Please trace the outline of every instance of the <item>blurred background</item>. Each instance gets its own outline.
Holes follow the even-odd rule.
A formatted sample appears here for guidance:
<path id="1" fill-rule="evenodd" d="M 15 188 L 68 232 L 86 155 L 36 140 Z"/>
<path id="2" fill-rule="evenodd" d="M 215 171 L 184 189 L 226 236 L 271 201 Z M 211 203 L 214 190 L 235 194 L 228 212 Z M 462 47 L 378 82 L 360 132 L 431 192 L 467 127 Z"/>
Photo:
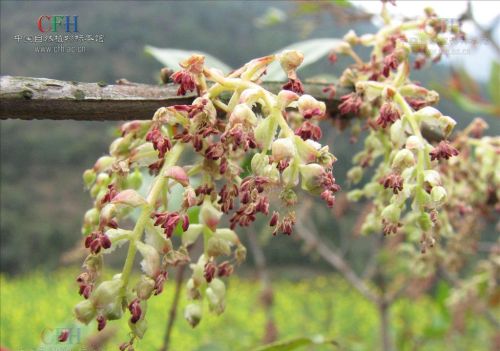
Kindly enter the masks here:
<path id="1" fill-rule="evenodd" d="M 359 34 L 375 32 L 379 22 L 373 14 L 381 10 L 379 1 L 354 2 L 342 1 L 122 1 L 1 1 L 0 74 L 112 84 L 121 77 L 133 82 L 157 84 L 162 64 L 145 53 L 144 46 L 202 51 L 217 57 L 232 67 L 239 67 L 250 59 L 271 53 L 294 42 L 315 38 L 340 38 L 351 28 Z M 71 322 L 71 306 L 79 300 L 73 280 L 79 270 L 82 214 L 92 203 L 83 188 L 81 174 L 106 152 L 118 124 L 107 122 L 35 121 L 5 120 L 0 122 L 1 192 L 0 224 L 1 302 L 1 345 L 13 350 L 38 349 L 44 328 L 56 328 Z M 231 279 L 227 312 L 220 317 L 208 316 L 197 329 L 191 330 L 183 320 L 178 321 L 173 336 L 173 350 L 244 350 L 259 344 L 263 338 L 287 337 L 319 334 L 341 340 L 348 350 L 374 350 L 379 343 L 377 310 L 296 237 L 260 235 L 258 224 L 255 230 L 262 247 L 274 295 L 273 323 L 269 324 L 269 311 L 260 291 L 267 286 L 255 264 L 260 257 L 250 254 L 246 265 L 238 270 L 239 278 Z M 477 99 L 487 99 L 487 86 L 491 77 L 490 66 L 498 58 L 499 2 L 477 2 L 472 7 L 476 23 L 468 23 L 465 29 L 478 39 L 467 51 L 418 72 L 415 79 L 443 93 L 438 108 L 458 121 L 458 130 L 480 114 L 491 124 L 487 134 L 497 135 L 500 130 L 499 120 L 457 99 L 450 89 L 452 82 L 472 76 L 468 87 Z M 398 301 L 391 314 L 396 350 L 491 350 L 500 337 L 492 338 L 492 328 L 486 321 L 466 319 L 463 329 L 454 329 L 453 316 L 446 310 L 447 284 L 431 284 L 414 304 L 408 297 Z M 353 270 L 363 274 L 375 239 L 356 236 L 356 219 L 362 209 L 344 204 L 332 213 L 320 206 L 311 214 L 323 239 L 337 247 Z M 104 35 L 103 43 L 92 43 L 81 53 L 37 53 L 33 44 L 16 41 L 16 35 L 35 34 L 37 17 L 52 14 L 78 15 L 80 32 Z M 324 137 L 339 160 L 334 175 L 345 190 L 349 188 L 344 179 L 353 155 L 361 146 L 349 143 L 350 131 L 341 132 L 325 121 Z M 399 2 L 391 11 L 410 17 L 421 13 L 426 5 L 433 6 L 443 17 L 457 19 L 467 13 L 466 1 Z M 172 292 L 170 288 L 151 305 L 150 331 L 139 350 L 159 349 Z M 303 81 L 327 72 L 331 77 L 338 76 L 350 61 L 341 59 L 333 66 L 326 57 L 299 73 Z M 493 225 L 486 223 L 486 240 L 498 237 Z M 490 40 L 481 37 L 486 32 Z M 121 256 L 113 259 L 119 264 Z"/>

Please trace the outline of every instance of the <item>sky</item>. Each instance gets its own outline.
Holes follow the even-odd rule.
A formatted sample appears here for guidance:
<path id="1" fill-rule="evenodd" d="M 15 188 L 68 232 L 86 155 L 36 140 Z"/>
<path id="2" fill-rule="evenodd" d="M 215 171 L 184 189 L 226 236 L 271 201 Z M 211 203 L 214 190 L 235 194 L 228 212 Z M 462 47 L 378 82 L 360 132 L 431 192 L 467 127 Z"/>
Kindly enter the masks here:
<path id="1" fill-rule="evenodd" d="M 466 45 L 457 50 L 456 54 L 444 59 L 443 62 L 449 62 L 455 65 L 462 65 L 477 79 L 484 81 L 489 79 L 491 62 L 499 59 L 497 54 L 493 48 L 488 44 L 481 43 L 474 47 Z M 396 6 L 388 5 L 388 9 L 392 14 L 413 17 L 420 14 L 425 7 L 432 7 L 440 17 L 451 18 L 457 18 L 466 11 L 467 1 L 400 1 L 396 1 Z M 477 21 L 484 27 L 489 27 L 496 17 L 500 16 L 500 1 L 473 1 L 472 6 L 473 14 Z M 354 5 L 358 6 L 371 13 L 380 13 L 381 6 L 379 1 L 351 1 Z M 465 32 L 474 36 L 478 35 L 477 29 L 470 23 L 465 23 L 463 28 Z M 493 36 L 498 44 L 500 41 L 500 22 L 497 22 L 497 26 L 493 32 Z M 374 19 L 375 24 L 380 24 L 379 19 Z"/>

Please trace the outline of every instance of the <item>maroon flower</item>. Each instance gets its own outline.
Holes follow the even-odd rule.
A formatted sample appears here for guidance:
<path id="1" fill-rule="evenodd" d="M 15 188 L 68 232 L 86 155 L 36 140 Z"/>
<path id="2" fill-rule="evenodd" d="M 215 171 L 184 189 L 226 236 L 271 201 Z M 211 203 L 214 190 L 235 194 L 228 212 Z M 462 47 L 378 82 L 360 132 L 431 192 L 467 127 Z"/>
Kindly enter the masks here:
<path id="1" fill-rule="evenodd" d="M 153 164 L 148 165 L 149 174 L 154 175 L 158 175 L 159 172 L 163 166 L 164 162 L 164 158 L 160 159 L 156 162 L 152 163 Z"/>
<path id="2" fill-rule="evenodd" d="M 250 148 L 254 149 L 257 145 L 252 131 L 247 129 L 243 128 L 243 125 L 238 123 L 231 128 L 225 131 L 221 136 L 221 142 L 225 144 L 228 149 L 231 145 L 233 151 L 236 151 L 239 147 L 246 151 Z"/>
<path id="3" fill-rule="evenodd" d="M 185 70 L 180 70 L 182 71 L 175 72 L 171 77 L 171 78 L 173 82 L 180 85 L 177 92 L 177 95 L 184 95 L 189 91 L 193 91 L 196 89 L 196 85 L 193 76 L 189 71 Z"/>
<path id="4" fill-rule="evenodd" d="M 382 221 L 383 227 L 383 231 L 384 235 L 396 234 L 399 228 L 402 227 L 402 224 L 398 222 L 399 223 L 394 223 L 383 219 Z"/>
<path id="5" fill-rule="evenodd" d="M 334 206 L 335 202 L 335 197 L 333 192 L 326 190 L 324 190 L 320 195 L 322 199 L 326 202 L 328 207 L 331 208 Z"/>
<path id="6" fill-rule="evenodd" d="M 382 127 L 382 128 L 386 128 L 389 124 L 390 125 L 400 118 L 400 114 L 399 110 L 395 105 L 394 103 L 389 102 L 385 102 L 380 109 L 380 113 L 378 119 L 377 117 L 376 123 Z"/>
<path id="7" fill-rule="evenodd" d="M 386 42 L 382 48 L 382 52 L 387 55 L 388 54 L 392 53 L 396 47 L 396 45 L 398 40 L 407 41 L 407 37 L 403 34 L 398 33 L 391 35 L 388 37 Z"/>
<path id="8" fill-rule="evenodd" d="M 215 276 L 217 272 L 217 268 L 215 264 L 211 261 L 209 262 L 207 262 L 204 267 L 204 278 L 206 279 L 207 283 L 210 283 L 213 279 Z"/>
<path id="9" fill-rule="evenodd" d="M 218 277 L 228 277 L 233 273 L 234 269 L 234 268 L 230 263 L 229 261 L 225 261 L 218 265 L 217 269 L 217 273 Z"/>
<path id="10" fill-rule="evenodd" d="M 295 130 L 295 134 L 299 136 L 304 140 L 311 139 L 315 141 L 318 141 L 322 136 L 322 132 L 319 126 L 313 124 L 307 121 L 305 121 L 300 127 Z"/>
<path id="11" fill-rule="evenodd" d="M 114 184 L 110 184 L 109 186 L 108 184 L 108 190 L 107 192 L 104 196 L 101 201 L 101 204 L 104 204 L 110 202 L 118 193 Z"/>
<path id="12" fill-rule="evenodd" d="M 384 178 L 380 180 L 380 184 L 382 184 L 387 190 L 387 188 L 391 188 L 393 189 L 393 193 L 396 194 L 403 189 L 403 179 L 399 174 L 395 173 L 391 173 Z"/>
<path id="13" fill-rule="evenodd" d="M 418 70 L 422 68 L 425 65 L 426 61 L 426 57 L 423 55 L 419 55 L 415 60 L 413 66 L 414 68 Z"/>
<path id="14" fill-rule="evenodd" d="M 269 199 L 262 194 L 265 189 L 265 185 L 269 184 L 269 179 L 262 176 L 254 176 L 256 177 L 249 176 L 242 181 L 239 191 L 240 201 L 241 206 L 233 215 L 230 219 L 231 229 L 234 229 L 238 225 L 242 226 L 242 227 L 250 225 L 256 218 L 256 214 L 259 212 L 263 213 L 267 215 L 269 210 Z"/>
<path id="15" fill-rule="evenodd" d="M 104 329 L 106 325 L 106 318 L 103 316 L 101 315 L 96 318 L 97 324 L 97 330 L 100 331 Z"/>
<path id="16" fill-rule="evenodd" d="M 156 276 L 155 281 L 154 288 L 153 290 L 155 291 L 154 295 L 159 295 L 163 290 L 165 281 L 166 281 L 168 276 L 168 272 L 164 271 L 162 271 Z"/>
<path id="17" fill-rule="evenodd" d="M 278 162 L 277 166 L 276 166 L 280 173 L 281 173 L 289 166 L 290 162 L 289 160 L 285 159 L 283 159 Z"/>
<path id="18" fill-rule="evenodd" d="M 344 115 L 349 113 L 358 114 L 360 110 L 360 108 L 362 104 L 362 100 L 360 96 L 356 93 L 351 93 L 346 95 L 345 95 L 340 98 L 341 102 L 339 106 L 340 115 Z"/>
<path id="19" fill-rule="evenodd" d="M 334 194 L 340 190 L 340 186 L 335 183 L 335 179 L 330 171 L 325 171 L 321 177 L 319 181 L 321 186 L 323 190 L 321 194 L 321 198 L 326 201 L 328 207 L 332 208 L 335 202 L 335 198 Z"/>
<path id="20" fill-rule="evenodd" d="M 135 299 L 129 304 L 128 308 L 131 314 L 130 322 L 134 324 L 138 322 L 141 317 L 142 313 L 142 309 L 141 308 L 139 299 Z"/>
<path id="21" fill-rule="evenodd" d="M 269 223 L 270 226 L 273 227 L 277 225 L 279 221 L 279 213 L 275 211 L 274 211 Z"/>
<path id="22" fill-rule="evenodd" d="M 233 204 L 235 199 L 238 195 L 238 187 L 234 184 L 228 185 L 230 184 L 225 184 L 219 193 L 220 198 L 218 202 L 220 205 L 221 203 L 221 208 L 222 212 L 226 213 L 226 214 L 231 210 L 233 209 Z"/>
<path id="23" fill-rule="evenodd" d="M 85 298 L 86 299 L 88 299 L 93 289 L 93 285 L 90 278 L 89 273 L 85 272 L 83 272 L 78 276 L 76 280 L 79 285 L 79 294 Z"/>
<path id="24" fill-rule="evenodd" d="M 457 149 L 450 145 L 448 141 L 442 141 L 429 153 L 431 157 L 431 160 L 437 160 L 444 159 L 448 160 L 450 158 L 454 156 L 457 156 L 459 153 Z"/>
<path id="25" fill-rule="evenodd" d="M 421 99 L 416 98 L 406 97 L 406 100 L 411 107 L 415 110 L 417 111 L 429 105 L 430 104 L 426 101 Z"/>
<path id="26" fill-rule="evenodd" d="M 187 214 L 183 214 L 182 217 L 182 229 L 184 232 L 188 230 L 190 222 L 189 221 L 189 216 Z"/>
<path id="27" fill-rule="evenodd" d="M 174 231 L 181 218 L 183 222 L 183 228 L 189 226 L 189 220 L 187 216 L 182 216 L 177 212 L 164 212 L 162 213 L 154 213 L 153 216 L 156 220 L 154 223 L 155 226 L 161 226 L 164 230 L 165 235 L 169 238 L 171 238 Z"/>
<path id="28" fill-rule="evenodd" d="M 154 149 L 158 151 L 159 155 L 159 158 L 163 158 L 167 151 L 171 149 L 172 145 L 169 139 L 165 136 L 163 136 L 159 128 L 156 127 L 147 133 L 146 137 L 146 141 L 151 142 L 152 142 Z"/>
<path id="29" fill-rule="evenodd" d="M 208 146 L 208 147 L 205 152 L 205 157 L 210 160 L 217 160 L 222 157 L 224 153 L 224 149 L 222 144 L 220 143 L 215 143 Z"/>
<path id="30" fill-rule="evenodd" d="M 296 221 L 294 213 L 288 213 L 284 218 L 277 226 L 273 232 L 273 235 L 276 235 L 279 231 L 286 235 L 291 235 L 293 231 L 293 227 L 294 227 Z"/>
<path id="31" fill-rule="evenodd" d="M 397 68 L 399 64 L 399 60 L 396 54 L 396 52 L 393 52 L 385 57 L 383 61 L 383 65 L 382 74 L 386 77 L 390 76 L 389 75 L 391 70 L 397 69 Z"/>
<path id="32" fill-rule="evenodd" d="M 110 248 L 111 246 L 111 242 L 108 236 L 101 231 L 94 231 L 86 237 L 85 242 L 85 247 L 90 249 L 92 253 L 96 254 L 100 252 L 101 248 L 106 249 Z"/>
<path id="33" fill-rule="evenodd" d="M 281 89 L 292 91 L 300 95 L 302 95 L 304 92 L 304 88 L 302 82 L 298 78 L 296 79 L 289 79 L 289 81 L 281 87 L 283 88 Z"/>

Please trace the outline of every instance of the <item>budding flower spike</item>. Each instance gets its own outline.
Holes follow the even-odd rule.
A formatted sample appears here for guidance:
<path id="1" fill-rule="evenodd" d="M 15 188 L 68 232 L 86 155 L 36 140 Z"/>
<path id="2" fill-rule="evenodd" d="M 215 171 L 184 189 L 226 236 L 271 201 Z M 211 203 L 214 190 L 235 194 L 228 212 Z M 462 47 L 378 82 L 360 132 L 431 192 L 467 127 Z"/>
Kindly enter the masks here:
<path id="1" fill-rule="evenodd" d="M 319 144 L 322 134 L 317 122 L 325 117 L 325 104 L 306 94 L 295 71 L 303 60 L 303 54 L 290 50 L 282 53 L 253 60 L 227 76 L 206 66 L 202 55 L 193 55 L 180 63 L 181 69 L 170 77 L 179 85 L 178 95 L 193 91 L 199 94 L 192 104 L 158 108 L 151 121 L 135 121 L 126 123 L 120 128 L 122 135 L 110 146 L 110 155 L 100 158 L 92 169 L 85 171 L 84 181 L 94 200 L 94 207 L 86 213 L 82 230 L 89 253 L 84 265 L 85 271 L 77 278 L 80 294 L 85 299 L 75 307 L 75 315 L 83 324 L 95 320 L 98 330 L 104 329 L 113 319 L 128 318 L 132 337 L 119 348 L 130 351 L 135 341 L 143 336 L 147 328 L 147 301 L 164 290 L 170 269 L 189 263 L 193 273 L 187 283 L 188 304 L 184 314 L 190 325 L 195 326 L 203 319 L 202 306 L 205 301 L 214 314 L 224 312 L 226 289 L 224 281 L 246 257 L 246 251 L 237 234 L 238 227 L 250 226 L 259 215 L 267 217 L 273 233 L 291 235 L 296 221 L 294 207 L 297 202 L 297 187 L 320 197 L 331 207 L 339 190 L 332 173 L 335 158 L 326 146 Z M 268 65 L 278 61 L 290 80 L 276 96 L 258 84 Z M 103 256 L 127 244 L 128 249 L 122 272 L 109 280 L 102 279 Z M 135 282 L 131 280 L 136 253 L 141 255 L 142 276 Z M 201 257 L 192 258 L 187 249 L 197 241 L 204 243 Z M 149 186 L 142 186 L 142 174 L 146 171 L 154 177 Z M 128 228 L 125 218 L 136 213 L 134 225 Z M 175 203 L 170 200 L 174 192 L 181 194 L 182 201 Z M 251 162 L 250 173 L 244 173 L 244 164 L 248 158 Z M 195 155 L 188 163 L 182 156 L 187 151 Z M 224 217 L 228 218 L 230 228 L 220 228 Z M 271 201 L 277 192 L 279 204 Z"/>

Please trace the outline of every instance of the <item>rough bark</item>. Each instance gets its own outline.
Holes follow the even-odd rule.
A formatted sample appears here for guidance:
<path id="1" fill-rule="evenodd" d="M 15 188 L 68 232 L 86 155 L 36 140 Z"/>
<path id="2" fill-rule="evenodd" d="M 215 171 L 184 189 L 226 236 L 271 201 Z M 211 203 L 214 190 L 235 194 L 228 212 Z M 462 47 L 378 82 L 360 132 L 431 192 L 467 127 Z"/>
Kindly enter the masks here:
<path id="1" fill-rule="evenodd" d="M 110 120 L 123 120 L 150 119 L 159 107 L 191 103 L 196 96 L 192 93 L 182 96 L 177 96 L 177 86 L 173 84 L 161 85 L 151 85 L 129 82 L 125 81 L 114 85 L 107 85 L 103 83 L 89 83 L 62 81 L 53 79 L 11 76 L 1 76 L 0 81 L 0 119 L 16 119 L 91 120 L 99 121 Z M 305 83 L 305 89 L 308 93 L 325 102 L 330 111 L 335 113 L 338 102 L 337 98 L 330 99 L 328 94 L 322 91 L 329 84 L 311 84 Z M 262 85 L 270 91 L 277 93 L 281 88 L 282 83 L 274 82 L 267 82 Z M 347 93 L 345 89 L 337 88 L 337 97 Z"/>

